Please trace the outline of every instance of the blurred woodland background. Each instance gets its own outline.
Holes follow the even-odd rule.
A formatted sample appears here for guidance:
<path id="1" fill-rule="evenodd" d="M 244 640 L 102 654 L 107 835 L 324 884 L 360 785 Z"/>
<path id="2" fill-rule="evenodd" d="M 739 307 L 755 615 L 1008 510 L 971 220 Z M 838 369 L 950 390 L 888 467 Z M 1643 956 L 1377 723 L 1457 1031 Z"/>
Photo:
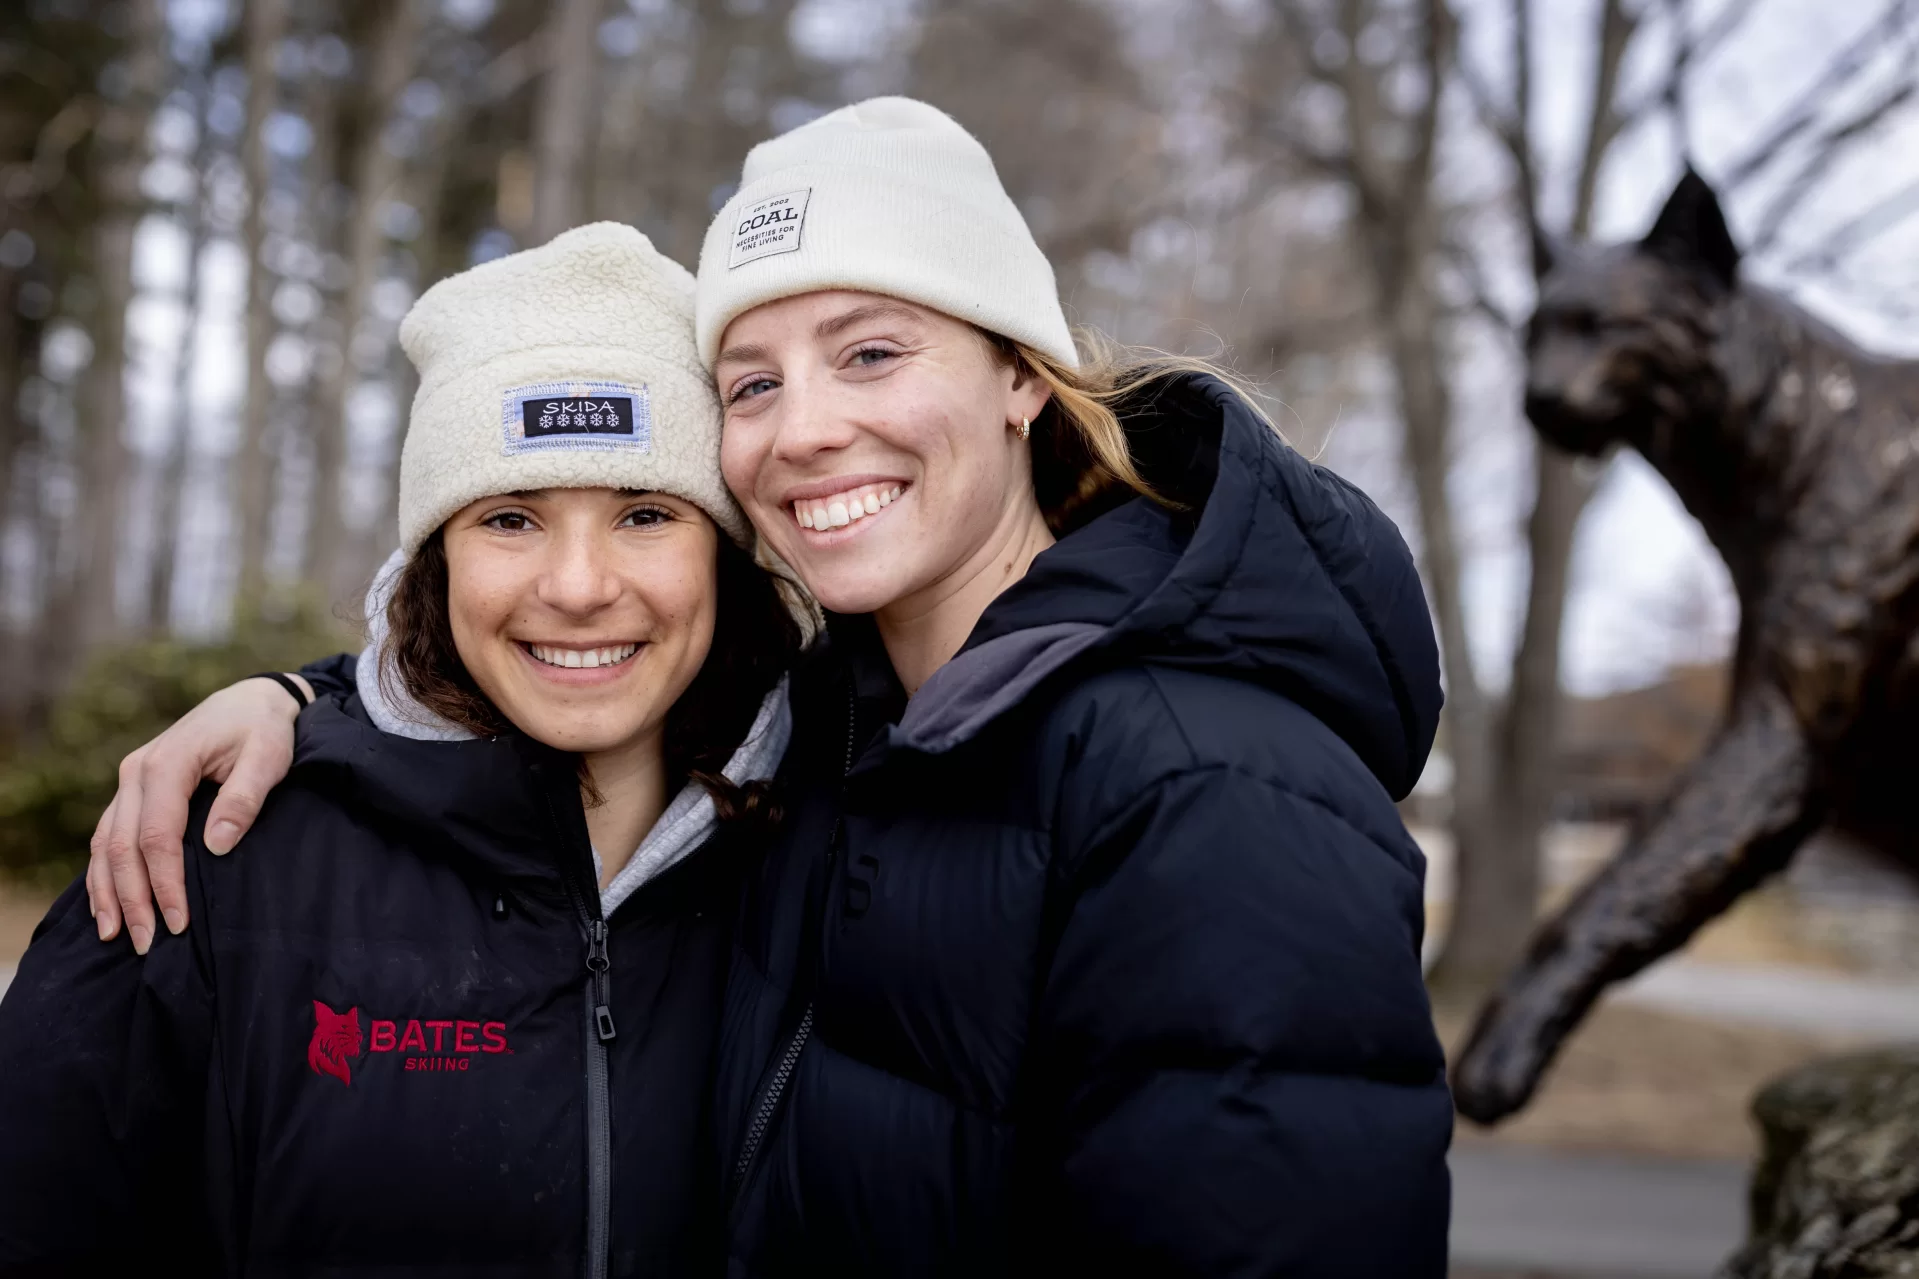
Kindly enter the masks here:
<path id="1" fill-rule="evenodd" d="M 1520 413 L 1519 352 L 1535 274 L 1530 227 L 1570 236 L 1638 234 L 1686 161 L 1728 198 L 1751 273 L 1832 314 L 1868 344 L 1910 343 L 1919 185 L 1915 4 L 1885 0 L 547 0 L 7 0 L 0 10 L 0 870 L 64 877 L 77 865 L 121 755 L 221 681 L 351 645 L 356 601 L 393 540 L 395 460 L 412 382 L 395 331 L 410 302 L 435 279 L 594 219 L 629 221 L 689 265 L 750 144 L 851 99 L 899 91 L 939 104 L 982 137 L 1056 267 L 1070 315 L 1127 341 L 1222 357 L 1262 385 L 1288 438 L 1372 491 L 1418 549 L 1445 655 L 1449 702 L 1442 752 L 1408 812 L 1436 856 L 1435 889 L 1453 923 L 1435 978 L 1475 989 L 1505 968 L 1548 894 L 1563 823 L 1626 818 L 1654 797 L 1713 719 L 1734 615 L 1722 568 L 1638 459 L 1578 464 L 1537 446 Z"/>

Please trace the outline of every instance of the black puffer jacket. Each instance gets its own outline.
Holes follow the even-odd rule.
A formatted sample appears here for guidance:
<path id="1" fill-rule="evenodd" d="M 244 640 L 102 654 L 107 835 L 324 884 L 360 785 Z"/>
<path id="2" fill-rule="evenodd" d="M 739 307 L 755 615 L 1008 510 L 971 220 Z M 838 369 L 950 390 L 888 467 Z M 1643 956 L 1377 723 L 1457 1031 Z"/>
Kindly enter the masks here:
<path id="1" fill-rule="evenodd" d="M 0 1273 L 134 1273 L 160 1262 L 167 1273 L 451 1275 L 710 1275 L 721 1271 L 720 1185 L 708 1102 L 731 935 L 747 852 L 723 832 L 639 888 L 603 923 L 573 759 L 514 735 L 488 741 L 426 742 L 382 734 L 365 721 L 357 698 L 331 697 L 302 712 L 294 767 L 234 856 L 213 858 L 197 845 L 211 788 L 195 802 L 185 863 L 193 927 L 137 958 L 128 942 L 99 943 L 77 883 L 43 922 L 0 1009 Z M 596 950 L 610 960 L 603 982 L 588 971 Z M 599 1035 L 598 1006 L 610 1010 L 612 1038 Z"/>
<path id="2" fill-rule="evenodd" d="M 1438 1277 L 1445 1272 L 1451 1108 L 1420 970 L 1423 860 L 1392 807 L 1421 772 L 1441 706 L 1435 644 L 1414 564 L 1395 529 L 1362 494 L 1296 455 L 1216 380 L 1170 382 L 1128 426 L 1149 478 L 1190 507 L 1185 517 L 1134 499 L 1065 537 L 988 610 L 964 650 L 906 705 L 867 623 L 841 618 L 797 686 L 791 817 L 781 846 L 750 887 L 726 1011 L 718 1107 L 729 1175 L 733 1275 L 1132 1274 Z"/>

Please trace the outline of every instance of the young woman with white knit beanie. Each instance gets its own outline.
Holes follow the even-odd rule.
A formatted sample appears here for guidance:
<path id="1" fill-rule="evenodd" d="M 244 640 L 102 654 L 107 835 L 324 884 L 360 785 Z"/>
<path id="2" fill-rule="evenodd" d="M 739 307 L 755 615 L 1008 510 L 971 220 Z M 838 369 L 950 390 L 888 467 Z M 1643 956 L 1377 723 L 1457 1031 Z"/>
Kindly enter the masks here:
<path id="1" fill-rule="evenodd" d="M 1416 569 L 1396 530 L 1361 493 L 1292 452 L 1242 393 L 1192 361 L 1125 362 L 1099 341 L 1075 346 L 1048 265 L 978 142 L 932 106 L 888 97 L 839 110 L 756 148 L 706 239 L 698 276 L 697 344 L 723 404 L 722 471 L 770 558 L 788 565 L 827 610 L 826 632 L 793 676 L 794 745 L 779 779 L 780 833 L 747 887 L 723 1024 L 716 1100 L 732 1275 L 1096 1273 L 1439 1276 L 1445 1272 L 1451 1108 L 1419 970 L 1423 861 L 1392 807 L 1421 772 L 1440 710 L 1436 650 Z M 231 703 L 156 751 L 184 772 L 270 737 L 264 711 Z M 120 895 L 145 907 L 146 876 L 130 868 Z"/>

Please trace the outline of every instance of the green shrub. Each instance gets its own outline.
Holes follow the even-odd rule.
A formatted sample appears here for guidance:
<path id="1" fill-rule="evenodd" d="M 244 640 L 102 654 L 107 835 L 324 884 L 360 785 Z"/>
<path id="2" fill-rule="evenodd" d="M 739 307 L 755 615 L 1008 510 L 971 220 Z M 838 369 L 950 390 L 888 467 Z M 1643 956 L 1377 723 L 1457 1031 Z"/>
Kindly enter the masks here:
<path id="1" fill-rule="evenodd" d="M 119 761 L 219 687 L 261 670 L 288 670 L 351 643 L 340 626 L 309 609 L 281 622 L 244 622 L 226 639 L 212 643 L 161 639 L 107 650 L 92 658 L 52 709 L 45 732 L 0 762 L 0 871 L 45 886 L 65 885 L 85 864 L 90 835 L 115 790 Z"/>

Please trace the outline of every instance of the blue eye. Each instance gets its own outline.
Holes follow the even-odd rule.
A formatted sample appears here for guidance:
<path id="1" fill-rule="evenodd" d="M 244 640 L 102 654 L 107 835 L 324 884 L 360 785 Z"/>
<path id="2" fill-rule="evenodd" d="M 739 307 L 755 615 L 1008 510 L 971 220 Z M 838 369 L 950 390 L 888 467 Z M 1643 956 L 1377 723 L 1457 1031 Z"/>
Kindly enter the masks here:
<path id="1" fill-rule="evenodd" d="M 864 348 L 854 353 L 852 359 L 855 364 L 868 367 L 894 357 L 896 353 L 886 348 Z"/>
<path id="2" fill-rule="evenodd" d="M 737 386 L 729 396 L 727 402 L 729 404 L 735 403 L 743 399 L 758 396 L 778 387 L 779 383 L 774 379 L 766 377 L 756 377 Z"/>

